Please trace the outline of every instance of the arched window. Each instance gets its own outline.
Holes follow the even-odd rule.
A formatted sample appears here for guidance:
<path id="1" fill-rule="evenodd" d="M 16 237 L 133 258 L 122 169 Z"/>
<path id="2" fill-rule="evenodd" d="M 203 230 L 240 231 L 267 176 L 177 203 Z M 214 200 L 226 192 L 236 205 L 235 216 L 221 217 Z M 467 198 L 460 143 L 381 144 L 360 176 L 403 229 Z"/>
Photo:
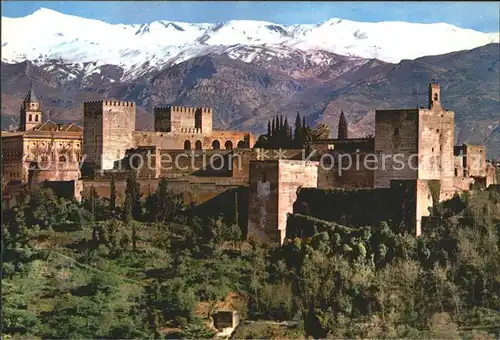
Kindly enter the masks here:
<path id="1" fill-rule="evenodd" d="M 184 143 L 184 150 L 190 150 L 191 148 L 191 142 L 188 140 L 187 139 Z"/>
<path id="2" fill-rule="evenodd" d="M 39 120 L 39 116 L 37 115 L 35 115 L 35 121 L 38 122 Z"/>
<path id="3" fill-rule="evenodd" d="M 196 150 L 200 150 L 202 149 L 202 145 L 201 140 L 200 142 L 199 140 L 195 142 L 195 148 Z"/>
<path id="4" fill-rule="evenodd" d="M 438 99 L 438 95 L 436 92 L 434 95 L 434 101 L 437 101 Z"/>
<path id="5" fill-rule="evenodd" d="M 31 123 L 32 120 L 32 114 L 29 114 L 28 119 Z"/>
<path id="6" fill-rule="evenodd" d="M 212 148 L 215 150 L 219 150 L 220 148 L 220 142 L 218 140 L 214 140 L 212 143 Z"/>
<path id="7" fill-rule="evenodd" d="M 231 150 L 233 149 L 233 145 L 231 141 L 226 141 L 225 144 L 225 149 L 227 150 Z"/>
<path id="8" fill-rule="evenodd" d="M 66 162 L 66 157 L 63 155 L 62 154 L 59 158 L 59 161 L 62 162 Z"/>
<path id="9" fill-rule="evenodd" d="M 237 147 L 238 148 L 245 148 L 246 144 L 245 146 L 245 141 L 242 140 L 238 142 Z"/>

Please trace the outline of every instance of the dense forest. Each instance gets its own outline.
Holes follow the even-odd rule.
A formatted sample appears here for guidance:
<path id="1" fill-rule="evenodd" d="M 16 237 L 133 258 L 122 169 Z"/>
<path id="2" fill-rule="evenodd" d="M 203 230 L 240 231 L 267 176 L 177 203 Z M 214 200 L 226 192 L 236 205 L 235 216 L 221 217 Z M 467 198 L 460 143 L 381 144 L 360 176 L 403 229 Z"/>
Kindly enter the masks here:
<path id="1" fill-rule="evenodd" d="M 211 338 L 215 332 L 208 322 L 216 308 L 222 306 L 238 310 L 244 320 L 236 330 L 235 338 L 467 338 L 496 339 L 500 331 L 500 190 L 496 187 L 455 197 L 434 207 L 425 233 L 418 238 L 401 232 L 388 222 L 362 228 L 354 228 L 295 214 L 290 216 L 289 224 L 311 223 L 313 230 L 307 237 L 289 237 L 281 247 L 245 241 L 237 216 L 201 217 L 162 181 L 155 193 L 147 197 L 140 197 L 136 179 L 127 180 L 126 200 L 120 207 L 113 188 L 110 199 L 98 197 L 94 190 L 86 192 L 82 203 L 57 197 L 51 190 L 41 189 L 25 192 L 22 206 L 4 212 L 2 228 L 2 338 Z"/>

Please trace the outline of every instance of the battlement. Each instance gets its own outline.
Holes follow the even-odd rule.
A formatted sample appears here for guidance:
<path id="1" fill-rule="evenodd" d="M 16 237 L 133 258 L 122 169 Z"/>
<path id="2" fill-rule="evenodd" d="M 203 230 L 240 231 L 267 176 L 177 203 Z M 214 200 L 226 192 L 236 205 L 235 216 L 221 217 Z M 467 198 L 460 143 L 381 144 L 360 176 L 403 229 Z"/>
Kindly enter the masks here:
<path id="1" fill-rule="evenodd" d="M 126 101 L 106 100 L 100 100 L 96 101 L 85 101 L 83 105 L 84 105 L 84 109 L 96 109 L 105 106 L 126 107 L 133 107 L 135 106 L 135 102 L 131 101 Z"/>
<path id="2" fill-rule="evenodd" d="M 212 108 L 202 107 L 197 107 L 173 106 L 157 106 L 159 107 L 154 107 L 154 111 L 153 109 L 155 115 L 162 115 L 168 113 L 183 113 L 194 114 L 198 112 L 204 114 L 202 113 L 207 113 L 211 114 L 212 112 Z"/>
<path id="3" fill-rule="evenodd" d="M 172 106 L 160 106 L 154 108 L 155 127 L 155 131 L 178 133 L 211 134 L 212 130 L 212 108 L 202 107 L 194 108 L 196 107 Z"/>

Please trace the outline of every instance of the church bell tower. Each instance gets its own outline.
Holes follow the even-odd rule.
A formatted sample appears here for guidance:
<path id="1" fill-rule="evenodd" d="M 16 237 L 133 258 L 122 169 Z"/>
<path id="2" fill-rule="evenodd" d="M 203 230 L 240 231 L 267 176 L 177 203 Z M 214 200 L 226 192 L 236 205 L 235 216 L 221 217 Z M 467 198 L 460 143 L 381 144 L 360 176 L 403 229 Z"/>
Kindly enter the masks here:
<path id="1" fill-rule="evenodd" d="M 21 106 L 20 113 L 20 118 L 19 131 L 29 131 L 34 127 L 42 122 L 42 113 L 40 109 L 40 104 L 36 96 L 31 84 L 30 85 L 30 89 L 25 97 Z"/>

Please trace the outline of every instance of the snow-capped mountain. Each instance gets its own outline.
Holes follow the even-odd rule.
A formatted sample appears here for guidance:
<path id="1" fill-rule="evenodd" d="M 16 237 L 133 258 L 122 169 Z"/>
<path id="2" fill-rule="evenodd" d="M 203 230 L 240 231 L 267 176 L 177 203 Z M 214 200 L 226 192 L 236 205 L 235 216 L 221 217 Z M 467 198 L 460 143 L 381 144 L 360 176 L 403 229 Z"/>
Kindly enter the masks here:
<path id="1" fill-rule="evenodd" d="M 491 157 L 500 157 L 499 92 L 500 53 L 499 33 L 484 33 L 444 24 L 417 24 L 401 22 L 366 23 L 335 19 L 314 25 L 298 25 L 284 26 L 268 22 L 246 21 L 233 21 L 217 24 L 199 24 L 161 21 L 140 25 L 118 25 L 66 15 L 48 9 L 42 9 L 22 18 L 2 18 L 2 126 L 17 125 L 19 104 L 31 82 L 42 104 L 45 117 L 57 120 L 80 121 L 82 101 L 100 99 L 108 97 L 137 102 L 137 129 L 151 129 L 153 122 L 153 107 L 159 105 L 209 106 L 214 109 L 214 127 L 264 133 L 269 119 L 280 113 L 293 122 L 298 111 L 309 124 L 326 123 L 336 132 L 340 110 L 345 113 L 353 137 L 373 133 L 374 109 L 413 107 L 426 104 L 425 83 L 435 77 L 442 85 L 443 106 L 456 111 L 457 144 L 466 142 L 485 144 Z"/>
<path id="2" fill-rule="evenodd" d="M 123 67 L 125 79 L 136 77 L 146 70 L 157 69 L 177 64 L 195 57 L 210 54 L 221 54 L 247 62 L 258 59 L 260 63 L 276 58 L 288 58 L 299 55 L 313 63 L 328 63 L 331 53 L 358 58 L 377 59 L 394 64 L 404 59 L 413 59 L 428 55 L 434 55 L 469 49 L 499 41 L 499 33 L 484 33 L 443 23 L 433 24 L 419 24 L 403 22 L 388 22 L 370 23 L 336 19 L 331 19 L 323 23 L 285 26 L 268 22 L 239 20 L 216 24 L 157 21 L 148 24 L 136 25 L 111 24 L 100 21 L 73 16 L 42 8 L 30 15 L 20 18 L 2 17 L 2 62 L 13 63 L 29 60 L 41 65 L 49 60 L 60 60 L 67 64 L 79 64 L 81 69 L 86 62 L 96 63 L 97 67 L 108 64 Z"/>

